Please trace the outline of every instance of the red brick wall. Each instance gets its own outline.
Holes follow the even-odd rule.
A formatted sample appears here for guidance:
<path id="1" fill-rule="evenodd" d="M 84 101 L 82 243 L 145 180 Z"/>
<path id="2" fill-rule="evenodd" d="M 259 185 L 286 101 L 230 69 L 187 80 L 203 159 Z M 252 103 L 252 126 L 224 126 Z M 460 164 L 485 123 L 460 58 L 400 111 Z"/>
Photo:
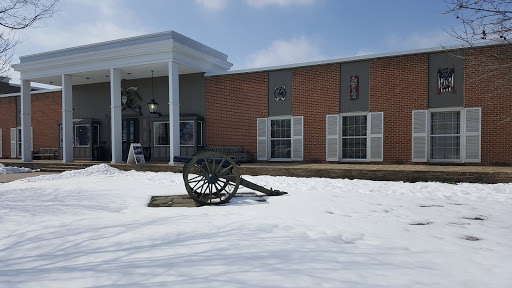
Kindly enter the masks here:
<path id="1" fill-rule="evenodd" d="M 5 98 L 0 98 L 0 127 L 2 130 L 2 158 L 10 158 L 11 154 L 10 135 L 10 129 L 16 127 L 16 97 L 7 97 Z"/>
<path id="2" fill-rule="evenodd" d="M 410 163 L 412 156 L 412 110 L 428 110 L 428 54 L 421 55 L 404 56 L 371 60 L 370 65 L 370 112 L 384 112 L 384 163 Z"/>
<path id="3" fill-rule="evenodd" d="M 339 102 L 340 94 L 339 90 L 340 76 L 340 64 L 330 64 L 328 65 L 322 65 L 297 68 L 293 70 L 293 116 L 304 116 L 304 161 L 309 162 L 321 162 L 326 160 L 326 115 L 339 114 Z"/>
<path id="4" fill-rule="evenodd" d="M 268 113 L 268 72 L 258 72 L 254 73 L 214 76 L 206 78 L 206 100 L 207 108 L 206 115 L 207 146 L 240 146 L 250 153 L 256 158 L 257 152 L 257 118 L 266 118 Z"/>
<path id="5" fill-rule="evenodd" d="M 62 120 L 61 95 L 61 91 L 37 94 L 32 94 L 31 102 L 32 106 L 32 117 L 31 117 L 33 132 L 33 141 L 34 151 L 38 151 L 40 147 L 47 148 L 58 147 L 59 143 L 57 123 Z M 0 127 L 2 130 L 2 154 L 3 158 L 11 158 L 10 128 L 16 128 L 16 113 L 17 109 L 16 98 L 20 96 L 10 96 L 12 97 L 0 98 Z"/>
<path id="6" fill-rule="evenodd" d="M 59 136 L 57 123 L 62 121 L 62 105 L 61 91 L 56 92 L 52 92 L 36 94 L 32 94 L 32 115 L 33 141 L 34 151 L 38 151 L 41 148 L 59 148 Z"/>
<path id="7" fill-rule="evenodd" d="M 491 47 L 474 49 L 466 51 L 465 68 L 465 107 L 482 107 L 482 123 L 481 156 L 482 164 L 491 165 L 506 163 L 512 165 L 512 45 L 507 46 Z"/>

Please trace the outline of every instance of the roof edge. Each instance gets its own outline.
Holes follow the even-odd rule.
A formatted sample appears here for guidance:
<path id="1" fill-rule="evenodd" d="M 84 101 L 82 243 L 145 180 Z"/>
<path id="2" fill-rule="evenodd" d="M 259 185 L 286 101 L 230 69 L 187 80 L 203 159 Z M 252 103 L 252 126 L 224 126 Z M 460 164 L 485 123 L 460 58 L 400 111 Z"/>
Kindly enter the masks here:
<path id="1" fill-rule="evenodd" d="M 280 65 L 245 69 L 235 70 L 218 73 L 209 73 L 205 74 L 206 77 L 213 76 L 217 76 L 235 74 L 251 73 L 258 72 L 289 69 L 301 67 L 331 64 L 337 63 L 361 61 L 381 58 L 402 56 L 429 53 L 435 53 L 445 51 L 463 49 L 467 49 L 477 47 L 509 45 L 512 43 L 496 41 L 490 41 L 473 44 L 471 45 L 467 44 L 435 47 L 431 48 L 425 48 L 393 52 L 372 54 L 358 56 L 354 56 L 337 58 L 322 60 L 289 64 Z"/>

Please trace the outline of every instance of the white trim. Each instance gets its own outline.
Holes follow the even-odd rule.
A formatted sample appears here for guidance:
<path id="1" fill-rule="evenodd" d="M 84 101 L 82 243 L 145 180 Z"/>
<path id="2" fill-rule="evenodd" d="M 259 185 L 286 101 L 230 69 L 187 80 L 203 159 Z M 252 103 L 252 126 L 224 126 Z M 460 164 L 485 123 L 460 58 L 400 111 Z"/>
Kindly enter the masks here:
<path id="1" fill-rule="evenodd" d="M 44 90 L 46 89 L 39 90 L 35 90 L 31 91 L 31 95 L 38 94 L 50 93 L 55 92 L 59 92 L 63 90 L 60 88 L 58 89 L 50 89 Z M 21 96 L 21 92 L 15 92 L 17 93 L 0 94 L 0 98 L 14 97 Z"/>
<path id="2" fill-rule="evenodd" d="M 369 112 L 350 112 L 346 113 L 340 113 L 339 140 L 339 157 L 340 161 L 347 162 L 369 162 L 369 152 L 368 148 L 369 144 L 368 142 L 369 134 L 368 127 L 369 121 L 368 116 Z M 343 135 L 342 131 L 343 127 L 343 117 L 349 117 L 352 116 L 366 116 L 367 128 L 366 136 L 357 136 L 357 138 L 366 138 L 367 147 L 366 148 L 366 157 L 367 158 L 363 159 L 343 158 Z"/>
<path id="3" fill-rule="evenodd" d="M 2 149 L 3 149 L 2 142 L 2 137 L 3 137 L 2 133 L 2 129 L 0 127 L 0 158 L 4 157 L 3 156 Z"/>
<path id="4" fill-rule="evenodd" d="M 267 126 L 267 133 L 268 137 L 267 144 L 267 157 L 268 161 L 277 161 L 281 162 L 292 161 L 292 152 L 290 149 L 290 158 L 272 158 L 271 155 L 271 144 L 272 140 L 271 135 L 271 121 L 274 120 L 290 120 L 290 142 L 291 146 L 290 148 L 291 150 L 293 145 L 292 140 L 292 128 L 293 130 L 292 123 L 292 118 L 294 118 L 290 115 L 285 115 L 287 116 L 276 116 L 268 117 Z M 275 138 L 278 139 L 289 139 L 287 138 Z"/>
<path id="5" fill-rule="evenodd" d="M 233 64 L 227 61 L 227 55 L 198 42 L 173 31 L 165 32 L 81 46 L 20 57 L 20 63 L 11 65 L 15 71 L 20 72 L 21 78 L 33 80 L 37 82 L 45 83 L 44 78 L 58 75 L 83 73 L 90 71 L 109 70 L 113 68 L 120 69 L 127 67 L 141 65 L 172 62 L 190 67 L 199 71 L 213 73 L 226 71 L 231 68 Z"/>
<path id="6" fill-rule="evenodd" d="M 464 163 L 464 157 L 463 157 L 465 146 L 464 135 L 463 131 L 464 131 L 464 107 L 447 107 L 445 108 L 432 108 L 428 109 L 427 128 L 428 162 L 433 163 Z M 432 159 L 432 150 L 431 152 L 432 146 L 431 141 L 432 137 L 431 132 L 432 118 L 431 114 L 437 112 L 459 112 L 459 132 L 458 136 L 460 137 L 459 142 L 460 147 L 459 148 L 459 159 Z M 445 136 L 452 136 L 452 134 Z M 454 136 L 458 135 L 453 135 Z"/>

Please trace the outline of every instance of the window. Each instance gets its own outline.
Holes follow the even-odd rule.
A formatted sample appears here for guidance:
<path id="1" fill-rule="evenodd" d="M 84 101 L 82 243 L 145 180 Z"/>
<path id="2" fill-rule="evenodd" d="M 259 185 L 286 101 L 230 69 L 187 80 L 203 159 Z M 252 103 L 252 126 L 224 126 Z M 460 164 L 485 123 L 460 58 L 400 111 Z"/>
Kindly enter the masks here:
<path id="1" fill-rule="evenodd" d="M 94 125 L 93 126 L 93 145 L 94 147 L 98 147 L 100 143 L 99 138 L 100 140 L 100 126 L 96 124 Z"/>
<path id="2" fill-rule="evenodd" d="M 91 136 L 90 125 L 86 124 L 88 125 L 75 125 L 75 147 L 89 147 L 91 143 Z"/>
<path id="3" fill-rule="evenodd" d="M 155 122 L 154 125 L 154 145 L 157 146 L 168 146 L 170 145 L 169 126 L 169 122 Z"/>
<path id="4" fill-rule="evenodd" d="M 292 145 L 291 136 L 291 119 L 271 119 L 270 122 L 271 135 L 270 139 L 271 159 L 287 159 L 291 158 L 291 149 Z"/>
<path id="5" fill-rule="evenodd" d="M 194 121 L 180 121 L 180 145 L 183 146 L 194 146 Z"/>
<path id="6" fill-rule="evenodd" d="M 438 161 L 443 162 L 481 162 L 481 118 L 482 116 L 480 107 L 469 107 L 471 108 L 448 109 L 416 110 L 412 111 L 412 162 L 418 162 Z"/>
<path id="7" fill-rule="evenodd" d="M 343 116 L 342 119 L 342 159 L 367 159 L 367 115 L 356 115 L 352 116 Z"/>
<path id="8" fill-rule="evenodd" d="M 198 146 L 202 146 L 202 121 L 197 121 L 197 131 L 195 129 L 194 124 L 196 121 L 192 121 L 180 121 L 180 146 L 194 146 L 194 133 L 196 138 Z M 154 122 L 154 146 L 170 146 L 169 122 Z"/>
<path id="9" fill-rule="evenodd" d="M 448 111 L 444 112 L 431 112 L 431 160 L 456 160 L 460 159 L 461 136 L 460 121 L 460 111 Z"/>

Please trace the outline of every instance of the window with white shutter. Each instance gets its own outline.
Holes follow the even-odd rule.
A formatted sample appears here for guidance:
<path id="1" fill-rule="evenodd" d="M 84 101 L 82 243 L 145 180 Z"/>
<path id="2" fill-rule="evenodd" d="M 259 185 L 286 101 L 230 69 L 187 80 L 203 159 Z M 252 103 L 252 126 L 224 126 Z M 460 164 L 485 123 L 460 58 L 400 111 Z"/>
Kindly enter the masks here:
<path id="1" fill-rule="evenodd" d="M 465 143 L 465 162 L 481 162 L 481 108 L 464 108 L 465 116 L 465 135 L 464 139 Z"/>
<path id="2" fill-rule="evenodd" d="M 267 150 L 268 146 L 267 141 L 267 118 L 258 118 L 257 121 L 257 160 L 268 160 L 268 155 Z"/>
<path id="3" fill-rule="evenodd" d="M 384 126 L 383 112 L 374 112 L 368 114 L 368 124 L 369 138 L 368 136 L 369 145 L 368 143 L 369 153 L 368 160 L 373 161 L 383 161 L 383 132 Z"/>
<path id="4" fill-rule="evenodd" d="M 303 116 L 295 116 L 297 117 L 292 117 L 292 144 L 291 159 L 295 161 L 302 161 L 303 159 Z"/>
<path id="5" fill-rule="evenodd" d="M 327 115 L 326 118 L 326 161 L 339 161 L 339 115 Z"/>
<path id="6" fill-rule="evenodd" d="M 481 107 L 476 108 L 454 109 L 442 109 L 420 110 L 413 111 L 413 154 L 412 162 L 424 162 L 428 161 L 437 162 L 481 162 Z"/>
<path id="7" fill-rule="evenodd" d="M 428 122 L 428 110 L 416 110 L 412 112 L 412 162 L 427 162 L 428 156 L 428 146 L 427 139 L 428 130 L 427 126 Z"/>

